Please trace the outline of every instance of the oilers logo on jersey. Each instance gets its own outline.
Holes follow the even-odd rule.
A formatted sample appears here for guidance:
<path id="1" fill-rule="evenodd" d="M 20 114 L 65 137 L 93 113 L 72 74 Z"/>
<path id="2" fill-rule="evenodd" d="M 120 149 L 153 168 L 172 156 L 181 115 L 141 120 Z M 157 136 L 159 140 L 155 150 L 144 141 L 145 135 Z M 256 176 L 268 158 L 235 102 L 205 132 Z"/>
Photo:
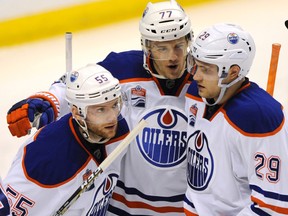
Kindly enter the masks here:
<path id="1" fill-rule="evenodd" d="M 187 117 L 181 111 L 174 108 L 154 108 L 153 110 L 144 116 L 144 118 L 148 123 L 149 127 L 145 127 L 142 133 L 137 136 L 137 141 L 138 147 L 143 157 L 151 164 L 158 167 L 172 167 L 178 165 L 186 159 L 187 137 L 186 127 L 187 123 Z"/>
<path id="2" fill-rule="evenodd" d="M 187 160 L 188 164 L 187 169 L 187 179 L 189 186 L 193 189 L 198 191 L 205 190 L 209 184 L 213 174 L 214 166 L 214 161 L 209 147 L 207 138 L 205 134 L 197 129 L 191 136 L 190 135 L 187 141 L 189 146 L 187 150 Z"/>
<path id="3" fill-rule="evenodd" d="M 92 205 L 87 216 L 104 216 L 106 213 L 108 207 L 109 201 L 109 200 L 112 196 L 112 193 L 116 185 L 116 183 L 119 177 L 118 175 L 114 173 L 110 173 L 103 181 L 96 192 L 93 199 L 93 207 Z M 98 196 L 102 198 L 99 200 Z M 97 180 L 98 179 L 94 180 L 97 181 Z"/>

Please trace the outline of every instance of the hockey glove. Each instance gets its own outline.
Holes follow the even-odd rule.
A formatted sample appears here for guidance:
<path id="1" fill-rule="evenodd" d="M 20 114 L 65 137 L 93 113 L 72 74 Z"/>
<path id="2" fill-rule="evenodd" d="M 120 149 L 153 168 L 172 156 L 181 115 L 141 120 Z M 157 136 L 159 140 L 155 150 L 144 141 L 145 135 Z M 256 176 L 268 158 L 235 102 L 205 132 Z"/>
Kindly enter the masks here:
<path id="1" fill-rule="evenodd" d="M 55 96 L 48 92 L 39 92 L 32 96 L 13 105 L 10 109 L 7 114 L 7 121 L 10 132 L 13 136 L 21 137 L 26 135 L 30 133 L 32 127 L 36 127 L 38 129 L 54 121 L 58 117 L 60 108 L 58 100 Z"/>

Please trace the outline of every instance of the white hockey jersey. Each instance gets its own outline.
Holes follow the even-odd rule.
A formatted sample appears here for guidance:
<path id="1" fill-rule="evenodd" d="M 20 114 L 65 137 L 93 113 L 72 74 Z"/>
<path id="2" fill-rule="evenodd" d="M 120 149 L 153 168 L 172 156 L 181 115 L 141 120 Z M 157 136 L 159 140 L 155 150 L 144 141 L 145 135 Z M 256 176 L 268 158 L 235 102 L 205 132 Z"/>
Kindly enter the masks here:
<path id="1" fill-rule="evenodd" d="M 114 76 L 120 80 L 121 88 L 124 93 L 125 105 L 123 109 L 123 114 L 127 120 L 130 128 L 132 128 L 143 118 L 148 121 L 148 126 L 137 137 L 130 145 L 127 152 L 121 164 L 121 174 L 111 201 L 108 211 L 108 215 L 151 215 L 155 216 L 160 215 L 170 216 L 184 215 L 183 202 L 184 196 L 186 189 L 186 135 L 187 117 L 184 112 L 185 100 L 185 94 L 188 87 L 192 80 L 192 76 L 185 71 L 182 77 L 176 80 L 157 79 L 149 74 L 143 67 L 143 51 L 129 51 L 120 53 L 110 53 L 103 61 L 98 63 L 111 72 Z M 62 112 L 65 107 L 63 104 L 63 84 L 60 83 L 52 86 L 51 91 L 60 101 Z"/>
<path id="2" fill-rule="evenodd" d="M 197 86 L 193 84 L 189 87 L 186 97 L 186 110 L 189 116 L 188 132 L 187 167 L 187 178 L 188 186 L 184 204 L 186 216 L 193 216 L 197 215 L 204 216 L 244 216 L 259 215 L 264 216 L 273 215 L 288 215 L 288 182 L 287 178 L 288 172 L 288 127 L 281 105 L 267 93 L 255 84 L 246 80 L 246 83 L 239 92 L 224 105 L 211 107 L 206 106 L 198 94 Z"/>
<path id="3" fill-rule="evenodd" d="M 124 119 L 120 120 L 116 136 L 108 142 L 104 144 L 89 144 L 80 134 L 77 123 L 73 120 L 70 113 L 56 122 L 50 124 L 43 128 L 36 134 L 28 139 L 28 141 L 21 146 L 6 177 L 3 181 L 13 215 L 33 215 L 50 216 L 58 210 L 65 202 L 81 185 L 97 168 L 100 163 L 106 158 L 129 132 L 128 127 Z M 109 201 L 119 176 L 120 161 L 124 153 L 124 151 L 103 173 L 99 175 L 91 185 L 82 193 L 80 197 L 68 210 L 64 215 L 75 216 L 104 216 L 107 210 Z"/>

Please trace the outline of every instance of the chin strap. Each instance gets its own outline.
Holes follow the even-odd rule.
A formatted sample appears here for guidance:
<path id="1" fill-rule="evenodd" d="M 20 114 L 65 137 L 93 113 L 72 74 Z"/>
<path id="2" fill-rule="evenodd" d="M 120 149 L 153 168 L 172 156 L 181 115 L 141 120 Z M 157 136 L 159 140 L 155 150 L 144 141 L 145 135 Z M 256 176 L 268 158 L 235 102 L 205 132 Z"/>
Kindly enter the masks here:
<path id="1" fill-rule="evenodd" d="M 202 98 L 203 101 L 209 106 L 213 106 L 217 104 L 221 101 L 224 96 L 227 89 L 239 81 L 243 78 L 245 77 L 242 76 L 240 76 L 228 84 L 221 84 L 221 83 L 223 79 L 219 79 L 218 86 L 222 87 L 221 88 L 220 93 L 216 101 L 212 104 L 208 102 L 205 98 Z"/>
<path id="2" fill-rule="evenodd" d="M 207 101 L 207 99 L 202 97 L 202 99 L 205 103 L 206 104 L 209 106 L 213 106 L 217 104 L 218 104 L 223 97 L 226 91 L 227 87 L 222 87 L 220 91 L 220 93 L 216 101 L 212 104 Z"/>
<path id="3" fill-rule="evenodd" d="M 153 76 L 160 79 L 168 79 L 163 76 L 158 74 L 153 73 L 152 70 L 153 72 L 152 67 L 150 61 L 151 60 L 150 55 L 149 53 L 147 57 L 144 53 L 143 58 L 144 58 L 143 61 L 144 62 L 143 67 Z"/>

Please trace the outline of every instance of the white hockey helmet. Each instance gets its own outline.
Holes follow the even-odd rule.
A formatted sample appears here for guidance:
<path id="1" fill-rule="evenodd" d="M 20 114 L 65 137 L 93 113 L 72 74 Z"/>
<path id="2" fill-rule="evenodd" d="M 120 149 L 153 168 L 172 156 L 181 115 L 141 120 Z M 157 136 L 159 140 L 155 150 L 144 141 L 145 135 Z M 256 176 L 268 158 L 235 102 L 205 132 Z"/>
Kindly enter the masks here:
<path id="1" fill-rule="evenodd" d="M 66 86 L 66 99 L 70 105 L 76 106 L 80 115 L 82 115 L 85 120 L 87 112 L 87 107 L 91 105 L 96 105 L 111 101 L 117 98 L 121 98 L 121 88 L 119 84 L 119 80 L 113 77 L 111 73 L 107 70 L 101 66 L 96 64 L 90 64 L 75 71 L 72 71 L 68 74 Z"/>
<path id="2" fill-rule="evenodd" d="M 191 41 L 193 36 L 191 22 L 189 18 L 186 14 L 183 9 L 175 0 L 170 1 L 166 1 L 162 2 L 154 3 L 149 2 L 146 7 L 139 24 L 139 31 L 140 29 L 142 44 L 145 40 L 156 41 L 166 41 L 178 39 L 187 35 L 191 35 L 190 36 Z"/>
<path id="3" fill-rule="evenodd" d="M 250 69 L 253 62 L 256 50 L 254 41 L 250 34 L 242 29 L 240 26 L 232 24 L 220 23 L 212 26 L 202 31 L 195 40 L 192 44 L 190 49 L 194 58 L 195 59 L 206 63 L 213 64 L 218 66 L 218 73 L 219 79 L 218 86 L 221 87 L 221 91 L 220 95 L 218 99 L 213 105 L 219 102 L 222 98 L 227 88 L 234 84 L 240 80 L 247 75 Z M 229 70 L 232 65 L 237 65 L 241 68 L 237 79 L 228 84 L 223 84 L 222 81 L 226 77 Z"/>
<path id="4" fill-rule="evenodd" d="M 143 13 L 142 18 L 139 23 L 139 30 L 141 34 L 141 45 L 144 52 L 144 68 L 151 72 L 153 74 L 149 67 L 148 60 L 149 62 L 149 49 L 146 47 L 149 47 L 149 41 L 160 41 L 158 42 L 175 40 L 186 36 L 189 44 L 193 39 L 193 34 L 192 27 L 190 19 L 185 12 L 181 6 L 174 0 L 169 0 L 171 1 L 166 1 L 154 3 L 149 2 L 146 7 L 145 11 Z"/>

